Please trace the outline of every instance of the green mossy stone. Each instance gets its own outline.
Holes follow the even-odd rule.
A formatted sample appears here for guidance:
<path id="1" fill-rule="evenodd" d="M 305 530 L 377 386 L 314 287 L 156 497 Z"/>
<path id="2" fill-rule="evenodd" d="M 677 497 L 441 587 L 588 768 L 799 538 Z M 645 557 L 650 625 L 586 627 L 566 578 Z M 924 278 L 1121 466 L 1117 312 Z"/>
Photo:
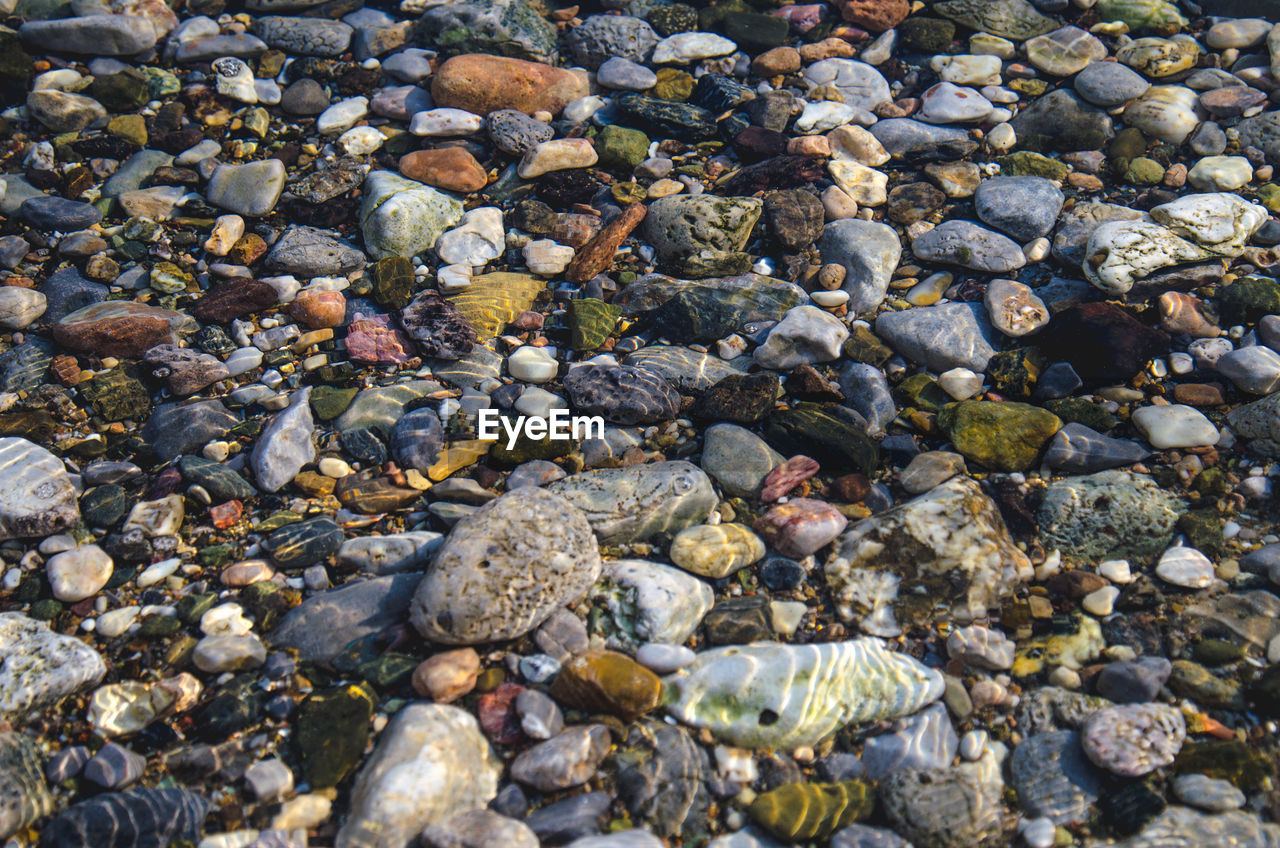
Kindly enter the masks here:
<path id="1" fill-rule="evenodd" d="M 788 38 L 790 24 L 786 19 L 778 16 L 749 12 L 736 12 L 725 15 L 722 26 L 722 32 L 741 47 L 753 51 L 762 51 L 784 44 Z"/>
<path id="2" fill-rule="evenodd" d="M 1008 397 L 1020 399 L 1030 398 L 1040 375 L 1048 363 L 1038 348 L 1026 347 L 995 353 L 989 361 L 986 373 L 991 378 L 993 387 L 997 392 Z"/>
<path id="3" fill-rule="evenodd" d="M 127 418 L 142 419 L 151 405 L 150 393 L 139 378 L 139 371 L 136 366 L 125 364 L 95 375 L 92 379 L 80 384 L 76 389 L 89 405 L 94 415 L 106 421 L 119 421 Z"/>
<path id="4" fill-rule="evenodd" d="M 294 719 L 294 740 L 305 780 L 314 788 L 335 787 L 354 769 L 362 757 L 369 733 L 376 700 L 372 692 L 358 684 L 315 691 L 302 702 Z"/>
<path id="5" fill-rule="evenodd" d="M 1061 419 L 1044 409 L 1027 404 L 1012 402 L 965 401 L 942 408 L 936 422 L 950 437 L 956 450 L 968 459 L 993 470 L 1012 472 L 1028 470 L 1035 464 L 1047 442 L 1062 426 Z"/>
<path id="6" fill-rule="evenodd" d="M 1146 157 L 1141 156 L 1131 160 L 1125 174 L 1126 182 L 1140 186 L 1151 186 L 1159 184 L 1164 178 L 1165 174 L 1165 168 L 1154 160 Z"/>
<path id="7" fill-rule="evenodd" d="M 1185 535 L 1190 546 L 1213 558 L 1219 557 L 1223 552 L 1225 544 L 1221 519 L 1216 509 L 1211 506 L 1207 508 L 1191 510 L 1180 517 L 1176 526 L 1178 531 Z"/>
<path id="8" fill-rule="evenodd" d="M 956 35 L 956 25 L 952 21 L 936 18 L 912 16 L 903 21 L 896 29 L 905 46 L 913 50 L 928 53 L 946 52 Z"/>
<path id="9" fill-rule="evenodd" d="M 870 475 L 879 464 L 879 447 L 865 432 L 842 418 L 838 418 L 816 404 L 802 403 L 790 409 L 774 414 L 769 418 L 764 435 L 771 446 L 786 456 L 801 454 L 812 457 L 824 467 L 838 473 L 854 471 Z"/>
<path id="10" fill-rule="evenodd" d="M 870 816 L 875 806 L 874 793 L 866 783 L 856 780 L 834 783 L 789 783 L 760 795 L 753 801 L 748 810 L 753 820 L 762 827 L 784 842 L 825 840 L 838 830 Z"/>
<path id="11" fill-rule="evenodd" d="M 1210 667 L 1218 667 L 1239 661 L 1245 657 L 1245 650 L 1234 643 L 1221 639 L 1205 639 L 1197 644 L 1193 650 L 1193 659 L 1200 664 Z"/>
<path id="12" fill-rule="evenodd" d="M 944 390 L 940 388 L 935 380 L 926 373 L 917 373 L 904 380 L 895 387 L 895 393 L 903 400 L 904 404 L 928 412 L 937 412 L 940 408 L 954 400 Z"/>
<path id="13" fill-rule="evenodd" d="M 647 158 L 650 141 L 646 134 L 638 130 L 611 124 L 603 128 L 597 135 L 594 142 L 600 163 L 604 167 L 629 172 Z"/>
<path id="14" fill-rule="evenodd" d="M 683 103 L 687 101 L 692 93 L 694 85 L 694 79 L 690 73 L 673 68 L 660 68 L 657 72 L 657 82 L 649 92 L 652 96 L 661 100 Z"/>
<path id="15" fill-rule="evenodd" d="M 1037 176 L 1053 180 L 1065 180 L 1070 170 L 1066 164 L 1060 161 L 1029 150 L 1021 150 L 1004 156 L 997 157 L 996 161 L 1001 167 L 1001 174 L 1005 176 Z"/>
<path id="16" fill-rule="evenodd" d="M 1255 277 L 1243 277 L 1219 289 L 1215 301 L 1219 309 L 1222 326 L 1255 322 L 1265 315 L 1280 313 L 1280 283 L 1274 280 Z"/>
<path id="17" fill-rule="evenodd" d="M 879 339 L 870 328 L 859 324 L 852 327 L 850 334 L 842 346 L 842 351 L 844 355 L 857 362 L 880 366 L 893 355 L 893 351 Z"/>
<path id="18" fill-rule="evenodd" d="M 1080 423 L 1099 432 L 1106 432 L 1114 428 L 1119 423 L 1115 416 L 1098 405 L 1082 398 L 1064 398 L 1047 401 L 1043 404 L 1044 408 L 1056 415 L 1065 423 Z"/>
<path id="19" fill-rule="evenodd" d="M 409 259 L 399 256 L 391 256 L 380 259 L 369 268 L 368 274 L 371 278 L 371 295 L 377 304 L 388 309 L 402 309 L 410 300 L 415 283 L 413 268 Z"/>
<path id="20" fill-rule="evenodd" d="M 1241 741 L 1189 741 L 1182 747 L 1171 769 L 1180 774 L 1196 773 L 1227 780 L 1240 789 L 1251 791 L 1261 788 L 1275 773 L 1275 767 L 1266 752 Z"/>
<path id="21" fill-rule="evenodd" d="M 353 388 L 344 388 L 327 385 L 320 385 L 313 389 L 309 399 L 310 404 L 315 417 L 322 421 L 330 421 L 338 417 L 350 406 L 359 389 Z"/>
<path id="22" fill-rule="evenodd" d="M 569 325 L 571 345 L 575 351 L 589 351 L 596 350 L 608 340 L 621 314 L 621 308 L 596 298 L 582 298 L 569 301 L 567 308 L 567 321 Z"/>
<path id="23" fill-rule="evenodd" d="M 1257 200 L 1269 211 L 1275 214 L 1280 214 L 1280 186 L 1273 183 L 1267 183 L 1258 188 L 1256 194 Z"/>

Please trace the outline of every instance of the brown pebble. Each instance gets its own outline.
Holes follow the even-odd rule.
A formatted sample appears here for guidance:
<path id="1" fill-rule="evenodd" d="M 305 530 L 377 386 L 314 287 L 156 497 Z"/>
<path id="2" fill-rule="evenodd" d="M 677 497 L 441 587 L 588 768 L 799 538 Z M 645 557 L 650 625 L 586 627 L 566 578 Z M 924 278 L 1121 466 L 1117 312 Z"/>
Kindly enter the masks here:
<path id="1" fill-rule="evenodd" d="M 1187 383 L 1174 386 L 1173 397 L 1178 403 L 1196 407 L 1209 407 L 1221 405 L 1226 402 L 1221 388 L 1213 384 L 1205 384 Z"/>
<path id="2" fill-rule="evenodd" d="M 434 655 L 417 666 L 412 677 L 413 688 L 419 695 L 430 698 L 438 703 L 451 703 L 463 697 L 475 688 L 481 665 L 480 657 L 473 648 L 467 647 Z"/>

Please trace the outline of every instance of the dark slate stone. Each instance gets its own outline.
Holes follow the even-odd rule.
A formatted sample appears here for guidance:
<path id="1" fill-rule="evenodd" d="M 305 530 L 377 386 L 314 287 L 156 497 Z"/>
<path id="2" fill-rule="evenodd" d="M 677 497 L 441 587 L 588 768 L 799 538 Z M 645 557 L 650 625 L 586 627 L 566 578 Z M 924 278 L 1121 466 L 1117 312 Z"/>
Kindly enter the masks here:
<path id="1" fill-rule="evenodd" d="M 170 461 L 184 454 L 194 453 L 210 441 L 222 438 L 239 422 L 239 418 L 227 410 L 219 400 L 211 399 L 185 403 L 167 403 L 156 408 L 141 433 L 143 439 L 161 460 Z"/>
<path id="2" fill-rule="evenodd" d="M 633 366 L 598 364 L 586 364 L 571 369 L 562 381 L 575 410 L 586 415 L 598 415 L 615 424 L 630 425 L 663 421 L 675 418 L 680 404 L 679 394 L 664 378 L 648 370 Z"/>
<path id="3" fill-rule="evenodd" d="M 43 829 L 40 844 L 41 848 L 166 848 L 179 839 L 193 843 L 199 840 L 202 822 L 210 808 L 208 801 L 201 796 L 187 790 L 142 788 L 123 793 L 104 794 L 74 805 L 58 816 Z"/>
<path id="4" fill-rule="evenodd" d="M 1141 371 L 1152 358 L 1169 352 L 1170 344 L 1167 334 L 1143 324 L 1121 307 L 1110 303 L 1101 302 L 1075 305 L 1059 312 L 1036 340 L 1049 358 L 1069 362 L 1084 381 L 1106 383 L 1126 381 Z"/>
<path id="5" fill-rule="evenodd" d="M 332 519 L 320 517 L 288 525 L 273 532 L 262 543 L 280 568 L 290 570 L 299 569 L 326 559 L 337 551 L 345 538 L 342 529 Z"/>
<path id="6" fill-rule="evenodd" d="M 704 108 L 691 104 L 673 102 L 646 97 L 628 92 L 615 98 L 615 102 L 623 113 L 636 119 L 647 129 L 684 141 L 703 141 L 714 137 L 717 132 L 714 113 Z"/>

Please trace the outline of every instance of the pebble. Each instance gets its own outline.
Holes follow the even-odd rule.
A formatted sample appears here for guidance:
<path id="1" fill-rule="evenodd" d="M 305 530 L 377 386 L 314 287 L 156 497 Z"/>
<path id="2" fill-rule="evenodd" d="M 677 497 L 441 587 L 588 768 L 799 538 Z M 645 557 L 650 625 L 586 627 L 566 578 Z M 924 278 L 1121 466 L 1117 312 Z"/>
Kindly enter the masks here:
<path id="1" fill-rule="evenodd" d="M 1205 588 L 1212 584 L 1215 575 L 1212 562 L 1201 552 L 1193 548 L 1177 546 L 1169 549 L 1162 554 L 1155 572 L 1162 580 L 1175 586 L 1194 589 Z"/>

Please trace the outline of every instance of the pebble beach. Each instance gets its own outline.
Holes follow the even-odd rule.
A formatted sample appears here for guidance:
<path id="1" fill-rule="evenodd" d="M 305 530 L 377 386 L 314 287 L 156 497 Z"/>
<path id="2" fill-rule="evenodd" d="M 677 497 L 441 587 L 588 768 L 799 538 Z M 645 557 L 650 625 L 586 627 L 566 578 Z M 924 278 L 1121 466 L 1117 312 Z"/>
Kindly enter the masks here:
<path id="1" fill-rule="evenodd" d="M 0 848 L 1280 848 L 1280 177 L 1280 3 L 1275 0 L 581 0 L 0 0 Z"/>

